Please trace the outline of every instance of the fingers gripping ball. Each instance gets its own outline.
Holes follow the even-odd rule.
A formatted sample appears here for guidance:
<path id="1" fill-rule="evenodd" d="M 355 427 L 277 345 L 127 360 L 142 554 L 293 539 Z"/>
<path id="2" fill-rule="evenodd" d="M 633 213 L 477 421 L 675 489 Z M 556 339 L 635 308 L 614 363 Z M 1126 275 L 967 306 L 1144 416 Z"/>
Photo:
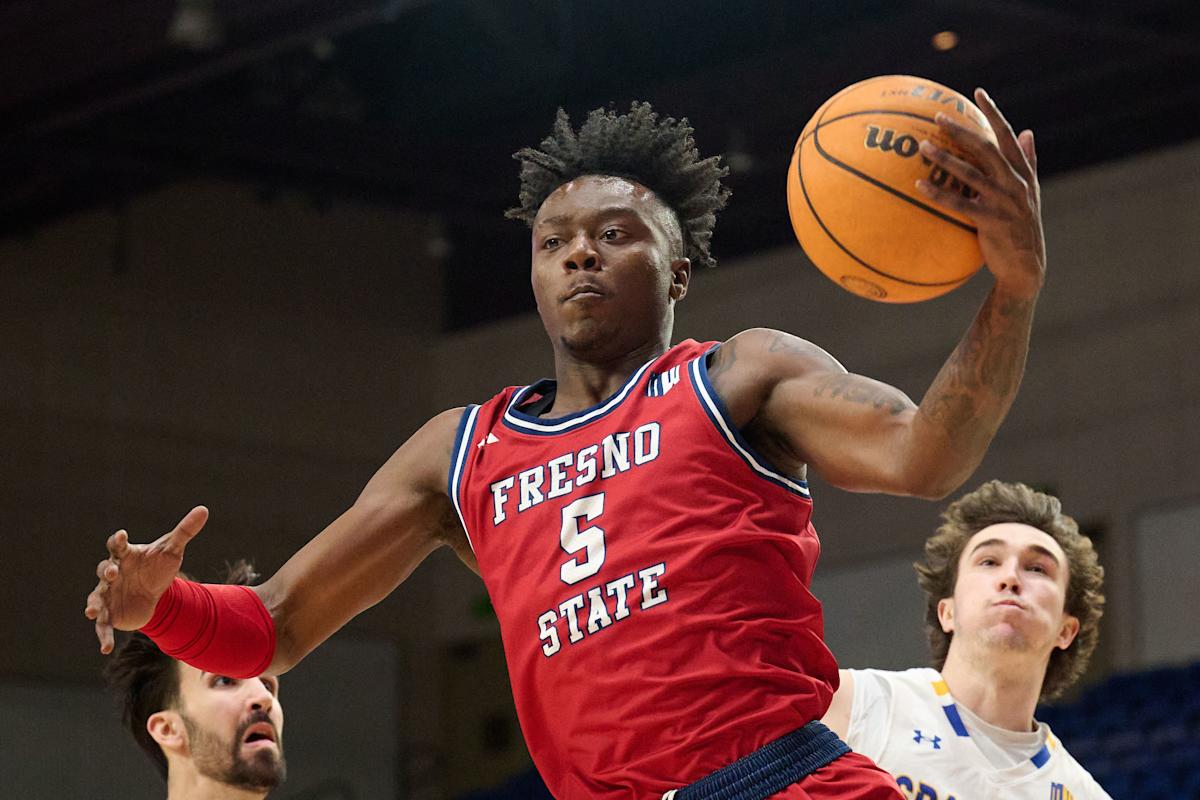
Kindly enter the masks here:
<path id="1" fill-rule="evenodd" d="M 891 75 L 864 80 L 841 91 L 824 103 L 805 127 L 795 147 L 787 182 L 789 211 L 795 233 L 807 255 L 823 273 L 849 291 L 872 300 L 898 303 L 922 301 L 945 293 L 962 284 L 983 265 L 975 228 L 967 217 L 934 204 L 915 186 L 918 178 L 972 197 L 973 189 L 919 152 L 922 138 L 962 158 L 963 154 L 936 125 L 938 111 L 996 140 L 983 114 L 968 98 L 944 86 L 918 77 Z"/>

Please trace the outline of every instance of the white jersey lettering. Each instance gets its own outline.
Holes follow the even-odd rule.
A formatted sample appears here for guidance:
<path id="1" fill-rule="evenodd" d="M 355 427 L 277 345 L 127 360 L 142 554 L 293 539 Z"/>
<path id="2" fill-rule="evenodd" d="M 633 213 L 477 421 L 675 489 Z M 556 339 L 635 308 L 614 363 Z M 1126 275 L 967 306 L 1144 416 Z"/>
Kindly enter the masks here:
<path id="1" fill-rule="evenodd" d="M 604 583 L 595 585 L 560 602 L 555 610 L 544 612 L 536 618 L 543 655 L 551 657 L 562 651 L 564 645 L 557 624 L 565 620 L 565 645 L 577 645 L 593 634 L 632 616 L 628 601 L 628 594 L 641 580 L 642 588 L 642 601 L 637 608 L 642 611 L 669 601 L 666 588 L 660 584 L 666 573 L 666 562 L 660 562 Z M 587 608 L 586 620 L 581 620 L 581 613 Z"/>

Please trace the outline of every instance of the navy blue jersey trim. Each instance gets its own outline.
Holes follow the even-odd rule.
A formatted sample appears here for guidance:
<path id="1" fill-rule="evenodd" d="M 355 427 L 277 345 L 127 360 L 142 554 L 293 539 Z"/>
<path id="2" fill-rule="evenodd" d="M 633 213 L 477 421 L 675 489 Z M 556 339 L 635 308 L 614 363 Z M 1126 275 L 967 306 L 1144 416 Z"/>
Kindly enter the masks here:
<path id="1" fill-rule="evenodd" d="M 623 386 L 599 404 L 565 416 L 554 418 L 540 418 L 520 412 L 517 408 L 531 392 L 550 383 L 548 378 L 517 391 L 507 407 L 502 422 L 508 428 L 532 435 L 551 436 L 574 430 L 609 414 L 619 407 L 650 366 L 662 357 L 661 355 L 643 364 L 627 381 Z"/>
<path id="2" fill-rule="evenodd" d="M 770 462 L 754 451 L 733 423 L 725 406 L 709 380 L 707 369 L 707 357 L 721 346 L 718 344 L 702 355 L 690 362 L 688 371 L 694 391 L 700 404 L 713 424 L 748 467 L 761 477 L 797 495 L 812 499 L 805 481 L 789 477 L 774 469 Z"/>
<path id="3" fill-rule="evenodd" d="M 474 548 L 461 506 L 460 488 L 466 460 L 474 432 L 479 409 L 479 405 L 470 405 L 465 408 L 458 425 L 452 450 L 450 468 L 448 478 L 448 492 L 473 552 Z"/>

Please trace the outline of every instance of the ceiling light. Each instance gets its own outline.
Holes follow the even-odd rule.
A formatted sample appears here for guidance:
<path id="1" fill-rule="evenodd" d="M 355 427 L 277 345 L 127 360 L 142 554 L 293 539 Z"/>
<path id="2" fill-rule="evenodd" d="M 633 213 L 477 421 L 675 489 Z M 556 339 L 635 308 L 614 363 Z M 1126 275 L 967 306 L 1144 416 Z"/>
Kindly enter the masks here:
<path id="1" fill-rule="evenodd" d="M 942 51 L 947 51 L 956 47 L 959 41 L 958 34 L 953 31 L 945 30 L 937 33 L 932 37 L 931 42 L 932 46 L 937 50 Z"/>
<path id="2" fill-rule="evenodd" d="M 168 40 L 178 46 L 198 51 L 211 49 L 221 43 L 222 35 L 221 25 L 213 6 L 213 0 L 179 0 L 175 13 L 168 27 L 167 36 Z"/>

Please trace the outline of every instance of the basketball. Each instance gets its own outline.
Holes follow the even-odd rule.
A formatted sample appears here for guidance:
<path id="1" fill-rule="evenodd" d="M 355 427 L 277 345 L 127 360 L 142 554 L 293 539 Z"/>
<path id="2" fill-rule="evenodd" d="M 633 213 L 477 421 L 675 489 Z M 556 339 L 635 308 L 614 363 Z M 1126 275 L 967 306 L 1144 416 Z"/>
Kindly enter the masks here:
<path id="1" fill-rule="evenodd" d="M 868 79 L 845 88 L 823 104 L 804 128 L 796 144 L 787 179 L 788 207 L 795 234 L 808 257 L 824 274 L 852 293 L 880 302 L 901 303 L 923 301 L 943 294 L 966 282 L 983 264 L 974 226 L 965 216 L 934 204 L 915 187 L 918 178 L 969 196 L 972 190 L 918 152 L 922 138 L 963 158 L 934 120 L 939 111 L 996 139 L 984 115 L 967 97 L 935 82 L 912 76 L 890 75 Z"/>

